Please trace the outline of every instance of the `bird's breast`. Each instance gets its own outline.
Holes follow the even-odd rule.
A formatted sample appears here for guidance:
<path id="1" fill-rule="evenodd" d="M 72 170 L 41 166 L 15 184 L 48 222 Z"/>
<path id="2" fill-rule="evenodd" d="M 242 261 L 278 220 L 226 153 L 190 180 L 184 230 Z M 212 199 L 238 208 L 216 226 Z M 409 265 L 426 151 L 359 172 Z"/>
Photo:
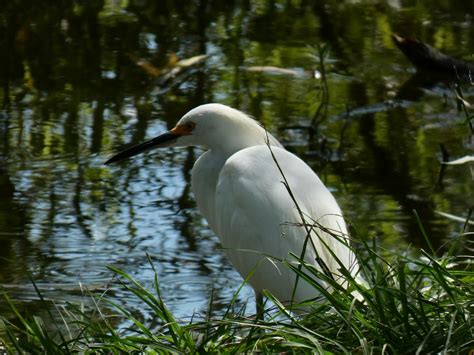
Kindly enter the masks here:
<path id="1" fill-rule="evenodd" d="M 199 211 L 207 221 L 211 229 L 217 234 L 215 221 L 216 217 L 215 208 L 215 201 L 216 187 L 219 175 L 226 160 L 225 157 L 220 156 L 210 151 L 205 151 L 198 159 L 194 165 L 192 171 L 191 180 L 192 188 Z"/>

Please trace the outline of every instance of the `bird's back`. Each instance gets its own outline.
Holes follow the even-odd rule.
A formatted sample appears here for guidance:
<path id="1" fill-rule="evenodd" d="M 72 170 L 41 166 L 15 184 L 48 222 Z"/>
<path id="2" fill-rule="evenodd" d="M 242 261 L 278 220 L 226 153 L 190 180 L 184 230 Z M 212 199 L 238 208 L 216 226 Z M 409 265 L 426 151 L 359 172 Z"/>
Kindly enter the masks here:
<path id="1" fill-rule="evenodd" d="M 288 258 L 290 252 L 300 256 L 307 235 L 302 219 L 288 191 L 282 182 L 283 177 L 271 155 L 269 146 L 261 145 L 244 149 L 234 154 L 225 162 L 217 180 L 215 202 L 215 231 L 233 264 L 243 277 L 254 271 L 249 283 L 258 291 L 266 288 L 283 301 L 290 301 L 296 275 L 275 260 Z M 276 159 L 280 166 L 307 224 L 323 227 L 315 229 L 311 236 L 315 249 L 311 245 L 307 246 L 305 257 L 306 261 L 315 265 L 317 256 L 323 261 L 336 278 L 339 274 L 339 263 L 332 257 L 332 251 L 346 268 L 356 272 L 355 257 L 347 246 L 348 240 L 347 231 L 340 208 L 332 195 L 312 170 L 300 159 L 291 153 L 279 147 L 271 147 Z M 295 298 L 296 302 L 316 297 L 316 291 L 304 282 L 299 282 Z"/>

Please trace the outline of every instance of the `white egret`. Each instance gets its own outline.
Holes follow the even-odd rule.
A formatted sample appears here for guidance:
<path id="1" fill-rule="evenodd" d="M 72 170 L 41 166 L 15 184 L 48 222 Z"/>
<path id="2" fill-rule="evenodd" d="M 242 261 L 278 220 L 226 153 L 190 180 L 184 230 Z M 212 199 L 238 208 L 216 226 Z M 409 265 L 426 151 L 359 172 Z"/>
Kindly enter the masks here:
<path id="1" fill-rule="evenodd" d="M 349 246 L 348 232 L 340 209 L 334 197 L 308 165 L 299 158 L 283 148 L 281 144 L 254 120 L 245 114 L 227 106 L 213 103 L 200 106 L 185 114 L 171 130 L 155 138 L 121 152 L 109 159 L 106 164 L 118 161 L 148 150 L 161 147 L 200 146 L 208 149 L 197 160 L 192 170 L 192 187 L 199 210 L 219 239 L 229 259 L 244 278 L 253 273 L 249 280 L 257 295 L 257 307 L 262 304 L 262 290 L 268 290 L 282 302 L 301 302 L 318 296 L 315 288 L 300 278 L 277 260 L 290 260 L 289 252 L 301 256 L 304 249 L 304 260 L 327 273 L 340 284 L 346 286 L 340 270 L 344 268 L 357 278 L 358 264 Z M 306 223 L 314 223 L 314 228 L 303 227 L 302 218 L 306 219 Z M 285 178 L 292 192 L 292 197 L 283 182 Z"/>

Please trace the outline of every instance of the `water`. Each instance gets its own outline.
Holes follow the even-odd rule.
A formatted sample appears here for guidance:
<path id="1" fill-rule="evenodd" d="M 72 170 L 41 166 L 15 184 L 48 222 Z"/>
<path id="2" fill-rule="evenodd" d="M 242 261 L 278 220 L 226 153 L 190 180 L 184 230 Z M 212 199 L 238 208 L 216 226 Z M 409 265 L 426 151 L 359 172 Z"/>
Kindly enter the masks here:
<path id="1" fill-rule="evenodd" d="M 108 168 L 102 163 L 119 148 L 155 136 L 169 128 L 188 110 L 205 102 L 220 102 L 242 109 L 257 118 L 290 149 L 309 163 L 334 193 L 359 238 L 377 238 L 385 248 L 414 252 L 427 246 L 414 213 L 418 214 L 435 248 L 442 252 L 446 242 L 459 240 L 459 250 L 463 250 L 462 223 L 449 220 L 435 213 L 441 211 L 463 217 L 474 203 L 473 164 L 448 167 L 440 184 L 440 142 L 454 158 L 474 153 L 474 142 L 449 85 L 437 83 L 426 86 L 412 79 L 414 68 L 389 40 L 391 31 L 404 31 L 458 57 L 470 60 L 474 51 L 472 24 L 473 4 L 450 5 L 448 12 L 430 2 L 399 5 L 396 1 L 379 6 L 368 3 L 240 1 L 231 2 L 191 1 L 179 6 L 171 2 L 152 3 L 137 1 L 84 4 L 72 2 L 53 7 L 25 0 L 18 4 L 12 1 L 0 7 L 1 46 L 0 69 L 0 283 L 25 313 L 41 314 L 45 311 L 30 282 L 32 278 L 47 299 L 59 304 L 88 302 L 87 290 L 101 293 L 114 283 L 107 265 L 119 267 L 151 288 L 154 275 L 146 257 L 148 252 L 158 272 L 164 299 L 175 315 L 183 320 L 205 312 L 213 291 L 215 313 L 222 310 L 242 281 L 219 249 L 219 243 L 197 211 L 189 184 L 190 171 L 200 149 L 173 149 L 154 152 Z M 317 46 L 330 45 L 325 64 L 329 97 L 322 107 L 317 133 L 307 129 L 324 97 Z M 150 318 L 140 303 L 115 289 L 111 297 Z M 253 304 L 251 288 L 245 288 L 237 301 Z M 474 102 L 472 86 L 464 85 L 466 100 Z M 5 302 L 0 300 L 0 314 L 11 315 Z M 188 58 L 184 68 L 176 64 Z"/>

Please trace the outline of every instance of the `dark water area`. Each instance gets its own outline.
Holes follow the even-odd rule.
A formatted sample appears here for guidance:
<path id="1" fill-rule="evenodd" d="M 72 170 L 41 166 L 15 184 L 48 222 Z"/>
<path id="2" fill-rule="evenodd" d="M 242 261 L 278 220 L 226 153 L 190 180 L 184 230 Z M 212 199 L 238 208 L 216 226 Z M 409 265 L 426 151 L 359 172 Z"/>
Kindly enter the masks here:
<path id="1" fill-rule="evenodd" d="M 334 193 L 354 231 L 355 239 L 376 240 L 385 248 L 411 254 L 428 247 L 419 223 L 439 254 L 452 247 L 460 253 L 470 253 L 465 233 L 473 230 L 464 221 L 474 204 L 474 163 L 447 166 L 440 180 L 441 143 L 453 159 L 474 155 L 474 140 L 452 82 L 429 73 L 416 74 L 415 68 L 395 46 L 390 35 L 394 33 L 417 38 L 458 59 L 474 62 L 474 2 L 416 1 L 204 1 L 9 1 L 0 4 L 0 288 L 6 290 L 22 312 L 41 315 L 45 310 L 29 279 L 34 280 L 50 304 L 89 302 L 87 292 L 102 292 L 114 283 L 107 265 L 119 267 L 146 285 L 153 283 L 153 273 L 145 254 L 150 254 L 158 273 L 164 299 L 176 316 L 184 319 L 206 311 L 211 293 L 216 311 L 225 306 L 242 281 L 220 250 L 218 241 L 196 209 L 189 183 L 192 164 L 202 151 L 198 149 L 174 149 L 155 151 L 112 167 L 102 165 L 114 151 L 165 132 L 189 109 L 207 102 L 221 102 L 247 112 L 265 125 L 285 146 L 307 162 Z M 150 318 L 139 303 L 119 291 L 111 290 L 111 297 Z M 460 84 L 465 100 L 474 104 L 474 88 L 468 81 Z M 238 301 L 253 303 L 253 290 L 245 288 Z M 3 297 L 0 301 L 0 315 L 11 315 Z M 444 217 L 440 212 L 458 216 L 459 220 Z"/>

